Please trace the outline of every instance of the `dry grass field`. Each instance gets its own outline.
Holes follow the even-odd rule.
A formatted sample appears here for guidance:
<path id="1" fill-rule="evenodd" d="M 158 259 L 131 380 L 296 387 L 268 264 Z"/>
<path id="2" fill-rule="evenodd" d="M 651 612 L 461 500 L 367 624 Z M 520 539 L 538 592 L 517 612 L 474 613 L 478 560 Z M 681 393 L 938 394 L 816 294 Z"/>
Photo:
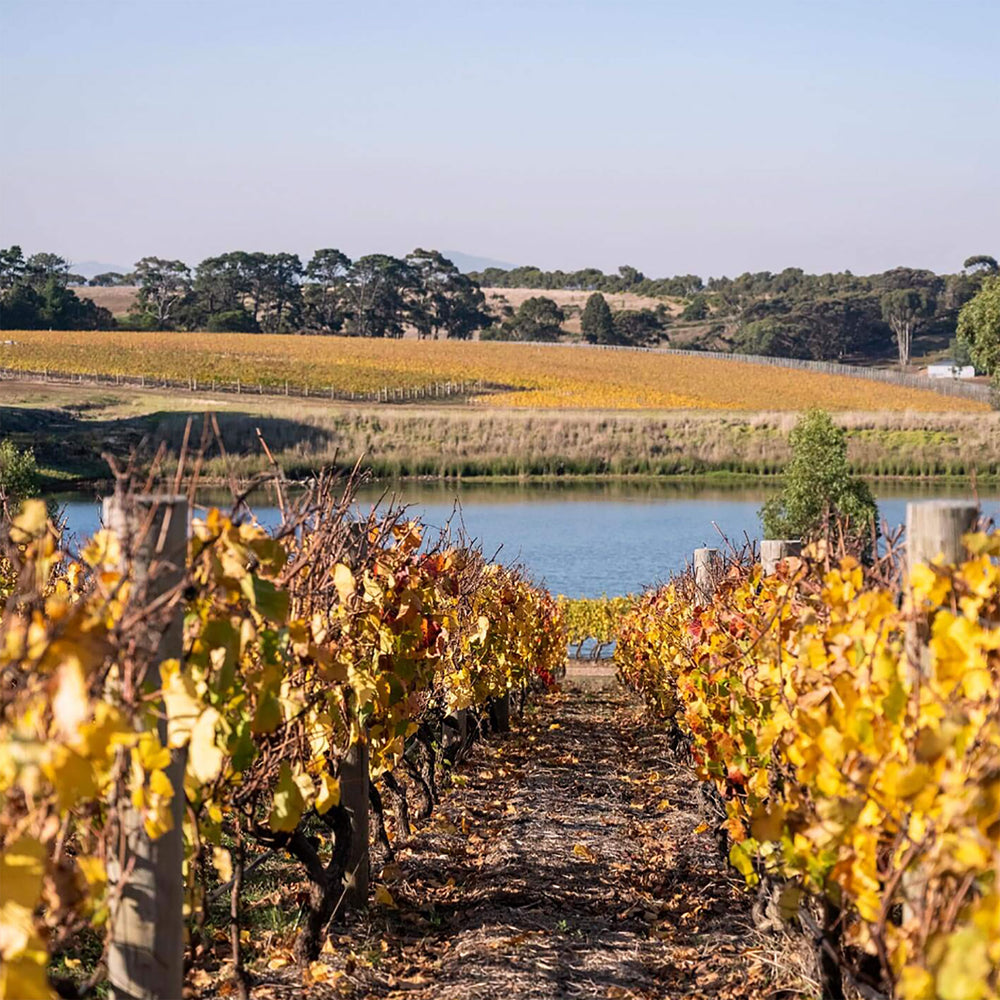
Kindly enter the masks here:
<path id="1" fill-rule="evenodd" d="M 118 319 L 128 314 L 135 302 L 139 289 L 135 286 L 106 287 L 74 286 L 71 290 L 80 298 L 89 298 L 97 305 L 108 310 Z"/>
<path id="2" fill-rule="evenodd" d="M 488 309 L 498 316 L 506 304 L 516 310 L 527 298 L 538 296 L 550 298 L 568 315 L 562 326 L 567 333 L 580 335 L 580 315 L 591 293 L 587 291 L 547 290 L 520 288 L 505 288 L 483 287 L 483 292 L 486 297 Z M 664 305 L 670 313 L 677 315 L 684 306 L 677 300 L 638 295 L 629 292 L 621 293 L 605 293 L 605 297 L 612 311 L 627 310 L 654 309 Z"/>
<path id="3" fill-rule="evenodd" d="M 986 411 L 985 404 L 923 390 L 870 382 L 849 377 L 701 357 L 492 342 L 425 341 L 240 334 L 34 331 L 9 332 L 11 343 L 0 345 L 0 368 L 187 380 L 194 377 L 203 385 L 216 381 L 278 387 L 288 383 L 321 393 L 330 389 L 364 393 L 385 387 L 406 389 L 447 381 L 478 381 L 504 387 L 506 391 L 471 400 L 475 404 L 507 408 L 647 410 L 797 411 L 818 405 L 834 411 Z"/>

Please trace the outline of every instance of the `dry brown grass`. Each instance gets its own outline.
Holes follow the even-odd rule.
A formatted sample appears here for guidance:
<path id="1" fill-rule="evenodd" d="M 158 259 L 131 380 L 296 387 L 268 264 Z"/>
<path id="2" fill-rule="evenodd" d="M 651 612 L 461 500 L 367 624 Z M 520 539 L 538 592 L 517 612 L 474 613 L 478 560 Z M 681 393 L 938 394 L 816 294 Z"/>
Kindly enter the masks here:
<path id="1" fill-rule="evenodd" d="M 540 296 L 552 299 L 561 308 L 569 313 L 562 329 L 571 334 L 580 334 L 580 314 L 592 292 L 584 291 L 483 287 L 483 292 L 486 297 L 489 310 L 498 316 L 505 304 L 516 310 L 527 298 Z M 613 311 L 626 310 L 655 309 L 662 304 L 675 316 L 684 306 L 677 300 L 626 293 L 602 293 Z"/>
<path id="2" fill-rule="evenodd" d="M 135 286 L 105 287 L 76 286 L 71 288 L 78 297 L 91 299 L 98 306 L 109 310 L 115 318 L 127 315 L 135 303 L 139 289 Z"/>
<path id="3" fill-rule="evenodd" d="M 515 411 L 454 406 L 335 405 L 320 401 L 173 393 L 81 386 L 33 385 L 0 381 L 0 410 L 4 434 L 14 434 L 19 444 L 32 446 L 43 463 L 81 475 L 87 465 L 98 475 L 107 472 L 99 456 L 111 443 L 123 455 L 142 440 L 167 443 L 174 456 L 180 447 L 188 414 L 217 411 L 234 472 L 245 477 L 265 468 L 256 432 L 259 426 L 284 467 L 294 476 L 363 454 L 379 475 L 461 476 L 682 475 L 724 474 L 770 476 L 782 474 L 789 456 L 787 436 L 797 416 L 774 412 L 751 415 L 686 411 L 672 413 Z M 968 476 L 975 469 L 981 478 L 1000 476 L 1000 414 L 845 414 L 834 418 L 848 429 L 850 462 L 854 471 L 869 476 Z"/>

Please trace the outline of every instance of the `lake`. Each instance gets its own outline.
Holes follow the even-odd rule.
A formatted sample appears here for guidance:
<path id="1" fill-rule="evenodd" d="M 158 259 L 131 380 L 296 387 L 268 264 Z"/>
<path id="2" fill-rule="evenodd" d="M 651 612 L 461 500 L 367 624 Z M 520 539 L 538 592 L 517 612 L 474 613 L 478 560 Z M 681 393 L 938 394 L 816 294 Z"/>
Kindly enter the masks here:
<path id="1" fill-rule="evenodd" d="M 556 592 L 575 597 L 635 592 L 680 570 L 697 546 L 720 546 L 723 534 L 737 544 L 760 536 L 759 507 L 772 492 L 762 488 L 622 482 L 546 484 L 403 483 L 393 486 L 399 499 L 431 526 L 443 526 L 453 515 L 469 535 L 480 540 L 487 555 L 497 554 L 502 561 L 522 561 L 537 580 Z M 875 484 L 881 516 L 891 527 L 904 522 L 906 502 L 913 500 L 971 498 L 971 490 L 958 487 Z M 86 537 L 100 525 L 98 500 L 61 499 L 70 532 L 77 538 Z M 979 494 L 984 513 L 1000 521 L 1000 490 L 994 488 Z M 278 510 L 264 499 L 254 509 L 261 522 L 271 526 L 278 521 Z M 359 501 L 369 507 L 381 497 L 384 487 L 368 487 L 360 494 Z M 210 501 L 225 505 L 224 496 Z"/>

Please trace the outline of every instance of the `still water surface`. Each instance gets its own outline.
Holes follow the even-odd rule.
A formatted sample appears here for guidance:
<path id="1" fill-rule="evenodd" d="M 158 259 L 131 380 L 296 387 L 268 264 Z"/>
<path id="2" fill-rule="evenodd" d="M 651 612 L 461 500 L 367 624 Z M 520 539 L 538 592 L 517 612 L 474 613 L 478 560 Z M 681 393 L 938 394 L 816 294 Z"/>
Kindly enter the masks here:
<path id="1" fill-rule="evenodd" d="M 442 526 L 451 518 L 464 524 L 467 534 L 479 540 L 488 556 L 497 552 L 503 561 L 522 561 L 535 577 L 557 593 L 589 597 L 634 592 L 666 578 L 683 567 L 695 547 L 720 544 L 722 533 L 736 544 L 760 536 L 759 508 L 770 493 L 767 489 L 650 483 L 552 484 L 449 484 L 405 482 L 395 486 L 396 496 L 432 527 Z M 892 527 L 905 521 L 905 504 L 911 500 L 971 498 L 969 489 L 934 486 L 923 488 L 882 483 L 875 488 L 882 518 Z M 80 539 L 99 527 L 99 501 L 72 499 L 63 502 L 70 532 Z M 984 513 L 1000 521 L 1000 490 L 992 489 L 979 494 Z M 279 511 L 264 497 L 253 508 L 262 524 L 277 524 Z M 367 507 L 376 502 L 384 492 L 382 487 L 365 489 L 358 499 Z M 211 501 L 224 505 L 224 498 Z"/>

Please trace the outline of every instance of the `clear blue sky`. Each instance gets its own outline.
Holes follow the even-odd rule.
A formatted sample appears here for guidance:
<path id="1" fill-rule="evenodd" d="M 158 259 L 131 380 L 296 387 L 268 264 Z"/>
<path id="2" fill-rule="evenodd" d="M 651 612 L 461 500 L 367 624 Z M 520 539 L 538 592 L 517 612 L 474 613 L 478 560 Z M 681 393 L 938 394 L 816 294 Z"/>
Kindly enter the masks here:
<path id="1" fill-rule="evenodd" d="M 411 0 L 404 2 L 309 0 L 0 0 L 0 243 L 128 265 L 145 253 L 196 261 L 227 249 L 294 250 L 336 246 L 353 256 L 377 250 L 404 253 L 421 244 L 551 268 L 632 264 L 653 276 L 689 271 L 707 275 L 786 267 L 867 272 L 901 264 L 954 271 L 969 253 L 1000 253 L 1000 3 L 996 0 L 735 2 Z"/>

